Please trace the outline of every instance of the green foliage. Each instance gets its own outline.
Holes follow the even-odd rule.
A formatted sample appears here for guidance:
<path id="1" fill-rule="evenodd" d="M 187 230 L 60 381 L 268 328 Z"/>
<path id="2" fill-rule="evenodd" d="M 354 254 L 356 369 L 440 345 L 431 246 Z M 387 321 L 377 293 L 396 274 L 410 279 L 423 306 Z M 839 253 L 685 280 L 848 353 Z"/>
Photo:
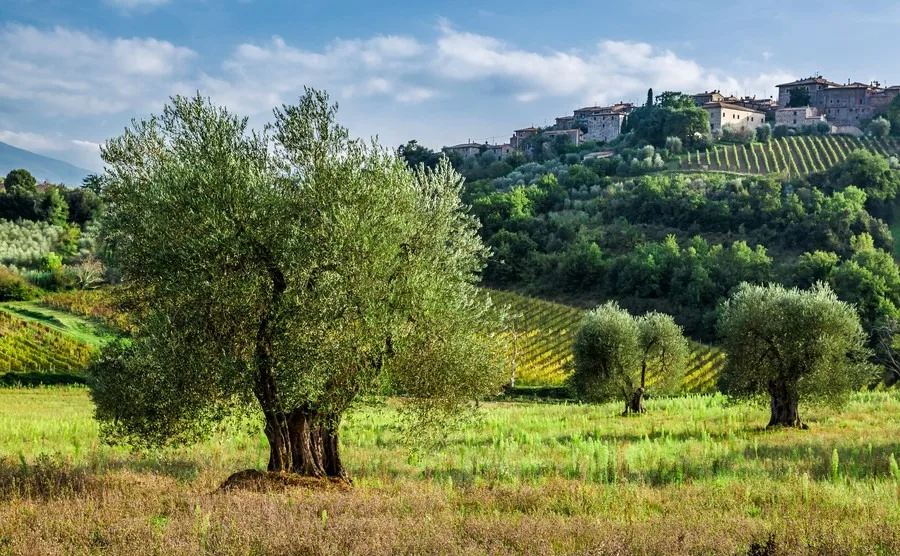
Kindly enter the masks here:
<path id="1" fill-rule="evenodd" d="M 855 186 L 863 190 L 870 199 L 882 202 L 892 202 L 900 192 L 900 172 L 891 168 L 888 160 L 884 157 L 867 150 L 860 149 L 853 152 L 842 163 L 831 168 L 824 176 L 825 181 L 823 185 L 828 190 L 835 190 L 839 191 L 850 186 Z"/>
<path id="2" fill-rule="evenodd" d="M 688 345 L 681 332 L 670 316 L 653 312 L 638 318 L 633 317 L 614 302 L 608 302 L 585 315 L 573 345 L 574 367 L 571 382 L 579 396 L 589 401 L 607 401 L 614 398 L 625 399 L 627 404 L 637 394 L 642 394 L 647 386 L 660 393 L 669 392 L 679 384 L 684 374 Z M 655 379 L 648 382 L 647 377 Z"/>
<path id="3" fill-rule="evenodd" d="M 756 140 L 761 143 L 767 143 L 771 139 L 772 135 L 772 128 L 770 124 L 766 123 L 756 128 L 755 132 L 756 136 Z"/>
<path id="4" fill-rule="evenodd" d="M 43 258 L 46 254 L 55 250 L 66 239 L 66 229 L 43 222 L 24 221 L 17 223 L 0 220 L 0 264 L 22 268 L 38 268 Z"/>
<path id="5" fill-rule="evenodd" d="M 658 148 L 664 147 L 668 137 L 678 137 L 685 145 L 694 145 L 698 138 L 708 134 L 710 130 L 708 113 L 704 110 L 695 106 L 692 96 L 680 93 L 666 92 L 657 97 L 656 105 L 642 107 L 635 109 L 629 117 L 628 129 L 635 144 L 644 141 Z"/>
<path id="6" fill-rule="evenodd" d="M 493 391 L 503 379 L 496 309 L 476 298 L 475 281 L 488 253 L 476 233 L 477 223 L 460 202 L 461 179 L 443 159 L 435 171 L 411 170 L 404 159 L 355 139 L 335 121 L 336 108 L 323 93 L 308 89 L 297 104 L 276 110 L 274 124 L 267 133 L 249 133 L 246 121 L 200 98 L 174 97 L 161 116 L 138 122 L 101 149 L 107 167 L 105 235 L 115 249 L 127 287 L 142 293 L 144 316 L 131 344 L 110 347 L 94 370 L 97 415 L 108 438 L 147 444 L 192 441 L 210 432 L 223 417 L 258 407 L 265 415 L 275 469 L 299 470 L 296 457 L 311 466 L 322 463 L 305 459 L 292 439 L 290 451 L 282 439 L 302 434 L 293 429 L 297 414 L 313 420 L 333 439 L 342 415 L 358 396 L 388 383 L 407 394 L 409 421 L 426 424 L 459 414 L 473 399 Z"/>
<path id="7" fill-rule="evenodd" d="M 880 116 L 871 121 L 868 125 L 866 130 L 869 135 L 878 138 L 885 138 L 889 136 L 891 131 L 891 122 L 884 117 Z"/>
<path id="8" fill-rule="evenodd" d="M 37 181 L 31 173 L 24 169 L 14 169 L 7 174 L 3 182 L 3 187 L 7 195 L 20 196 L 34 196 L 37 192 Z"/>
<path id="9" fill-rule="evenodd" d="M 68 220 L 69 213 L 69 209 L 68 205 L 56 187 L 49 187 L 45 193 L 41 201 L 40 212 L 44 220 L 54 225 L 64 226 Z"/>
<path id="10" fill-rule="evenodd" d="M 753 397 L 771 393 L 774 387 L 781 385 L 804 401 L 823 401 L 835 404 L 844 401 L 849 393 L 866 385 L 873 379 L 873 369 L 867 362 L 870 353 L 866 347 L 867 337 L 853 306 L 839 300 L 827 285 L 819 284 L 808 290 L 788 289 L 780 285 L 757 286 L 745 284 L 724 304 L 718 326 L 728 358 L 719 378 L 719 385 L 722 392 L 735 397 Z"/>
<path id="11" fill-rule="evenodd" d="M 36 289 L 18 274 L 0 266 L 0 301 L 24 301 L 34 299 L 37 295 Z"/>
<path id="12" fill-rule="evenodd" d="M 587 313 L 584 317 L 573 344 L 574 364 L 574 372 L 571 377 L 572 385 L 580 397 L 588 401 L 597 402 L 624 397 L 629 398 L 639 386 L 635 373 L 640 373 L 640 328 L 634 318 L 614 302 L 609 302 Z"/>
<path id="13" fill-rule="evenodd" d="M 809 106 L 811 101 L 810 92 L 803 88 L 794 88 L 789 90 L 789 100 L 787 106 L 789 108 L 797 108 Z"/>
<path id="14" fill-rule="evenodd" d="M 667 137 L 665 144 L 665 149 L 674 154 L 681 154 L 683 150 L 683 141 L 678 137 Z"/>

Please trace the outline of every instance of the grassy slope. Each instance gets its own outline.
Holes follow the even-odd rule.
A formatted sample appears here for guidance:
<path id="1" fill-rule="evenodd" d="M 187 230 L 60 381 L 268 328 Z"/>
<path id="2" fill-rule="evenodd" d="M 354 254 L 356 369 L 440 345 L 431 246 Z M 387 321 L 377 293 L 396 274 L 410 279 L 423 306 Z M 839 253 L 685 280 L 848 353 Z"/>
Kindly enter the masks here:
<path id="1" fill-rule="evenodd" d="M 76 316 L 29 302 L 0 303 L 0 384 L 23 384 L 28 385 L 84 382 L 82 371 L 96 352 L 97 348 L 110 337 L 108 329 L 101 324 Z"/>
<path id="2" fill-rule="evenodd" d="M 491 295 L 498 304 L 510 306 L 513 313 L 521 316 L 516 320 L 518 329 L 517 386 L 561 386 L 570 372 L 571 345 L 580 320 L 585 310 L 533 298 L 507 291 L 491 290 Z M 682 386 L 683 391 L 691 393 L 702 393 L 714 391 L 716 375 L 724 362 L 724 353 L 714 348 L 694 343 L 687 371 Z M 649 382 L 652 387 L 652 376 Z"/>
<path id="3" fill-rule="evenodd" d="M 843 411 L 803 409 L 811 431 L 760 431 L 766 417 L 764 408 L 725 404 L 721 396 L 648 401 L 649 414 L 638 418 L 618 418 L 619 405 L 589 406 L 557 404 L 483 404 L 483 417 L 436 449 L 412 457 L 400 443 L 391 407 L 364 409 L 354 413 L 342 428 L 342 454 L 356 485 L 350 492 L 296 489 L 282 494 L 216 493 L 216 486 L 235 469 L 264 467 L 267 450 L 262 433 L 228 428 L 195 448 L 141 455 L 100 444 L 87 392 L 79 389 L 0 390 L 0 553 L 217 554 L 273 553 L 362 554 L 385 553 L 653 553 L 746 554 L 751 543 L 765 543 L 771 535 L 778 553 L 898 553 L 900 549 L 900 478 L 890 477 L 889 455 L 900 456 L 900 392 L 856 395 Z M 54 460 L 39 462 L 39 454 L 58 454 Z"/>
<path id="4" fill-rule="evenodd" d="M 98 347 L 111 338 L 112 334 L 108 328 L 92 320 L 63 311 L 51 308 L 41 304 L 32 302 L 7 302 L 0 304 L 0 309 L 20 319 L 41 324 L 64 334 L 80 342 Z"/>

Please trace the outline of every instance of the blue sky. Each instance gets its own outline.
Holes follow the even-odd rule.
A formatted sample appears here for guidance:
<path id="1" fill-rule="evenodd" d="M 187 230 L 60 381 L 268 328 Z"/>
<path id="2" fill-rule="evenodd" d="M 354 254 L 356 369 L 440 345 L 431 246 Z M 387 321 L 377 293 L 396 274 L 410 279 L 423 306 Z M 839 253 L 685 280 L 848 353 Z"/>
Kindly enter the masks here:
<path id="1" fill-rule="evenodd" d="M 327 89 L 341 107 L 339 118 L 356 136 L 378 135 L 383 144 L 395 146 L 413 137 L 434 148 L 469 140 L 504 142 L 516 127 L 546 124 L 580 106 L 645 99 L 647 87 L 694 92 L 716 88 L 732 94 L 775 95 L 774 84 L 818 72 L 835 81 L 900 83 L 900 69 L 893 46 L 900 26 L 900 4 L 893 0 L 869 0 L 863 9 L 833 0 L 783 2 L 766 0 L 720 5 L 706 1 L 561 2 L 522 0 L 513 3 L 373 1 L 290 2 L 283 0 L 0 0 L 0 141 L 99 171 L 99 143 L 121 131 L 131 119 L 159 112 L 170 95 L 200 92 L 263 125 L 275 106 L 294 100 L 305 85 Z"/>

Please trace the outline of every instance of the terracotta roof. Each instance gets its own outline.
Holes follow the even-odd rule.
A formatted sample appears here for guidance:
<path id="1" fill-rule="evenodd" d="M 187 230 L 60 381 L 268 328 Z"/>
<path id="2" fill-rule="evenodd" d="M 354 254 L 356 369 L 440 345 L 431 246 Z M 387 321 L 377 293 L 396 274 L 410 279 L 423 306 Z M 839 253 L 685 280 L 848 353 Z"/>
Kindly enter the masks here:
<path id="1" fill-rule="evenodd" d="M 739 105 L 731 104 L 723 102 L 711 102 L 703 105 L 702 108 L 706 109 L 721 108 L 742 111 L 750 112 L 758 114 L 765 116 L 765 112 L 760 111 L 749 108 Z"/>

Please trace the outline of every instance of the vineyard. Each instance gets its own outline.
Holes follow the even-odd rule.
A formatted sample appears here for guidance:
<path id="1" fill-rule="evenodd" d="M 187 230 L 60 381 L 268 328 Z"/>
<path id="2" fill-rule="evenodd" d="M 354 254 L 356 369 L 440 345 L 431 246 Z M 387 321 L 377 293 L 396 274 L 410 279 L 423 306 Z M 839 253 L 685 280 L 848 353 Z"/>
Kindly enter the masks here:
<path id="1" fill-rule="evenodd" d="M 506 291 L 491 290 L 491 296 L 497 305 L 508 305 L 516 318 L 511 349 L 515 352 L 516 384 L 524 386 L 558 386 L 563 384 L 571 370 L 569 366 L 572 359 L 571 344 L 584 311 L 574 307 L 536 299 Z M 714 348 L 694 342 L 682 388 L 687 393 L 706 393 L 714 390 L 717 375 L 724 362 L 724 353 Z M 652 386 L 653 378 L 649 377 L 648 386 Z"/>
<path id="2" fill-rule="evenodd" d="M 4 311 L 0 311 L 0 379 L 6 373 L 26 373 L 30 372 L 69 373 L 81 371 L 93 355 L 95 348 L 77 340 L 66 334 L 39 323 L 20 319 Z"/>
<path id="3" fill-rule="evenodd" d="M 854 151 L 860 149 L 867 149 L 887 157 L 895 157 L 900 155 L 900 141 L 893 139 L 856 138 L 848 136 L 799 136 L 771 140 L 767 143 L 753 143 L 747 146 L 735 144 L 720 146 L 706 152 L 690 152 L 681 158 L 679 166 L 680 170 L 701 171 L 719 171 L 749 174 L 775 174 L 797 177 L 826 170 L 844 160 Z"/>

